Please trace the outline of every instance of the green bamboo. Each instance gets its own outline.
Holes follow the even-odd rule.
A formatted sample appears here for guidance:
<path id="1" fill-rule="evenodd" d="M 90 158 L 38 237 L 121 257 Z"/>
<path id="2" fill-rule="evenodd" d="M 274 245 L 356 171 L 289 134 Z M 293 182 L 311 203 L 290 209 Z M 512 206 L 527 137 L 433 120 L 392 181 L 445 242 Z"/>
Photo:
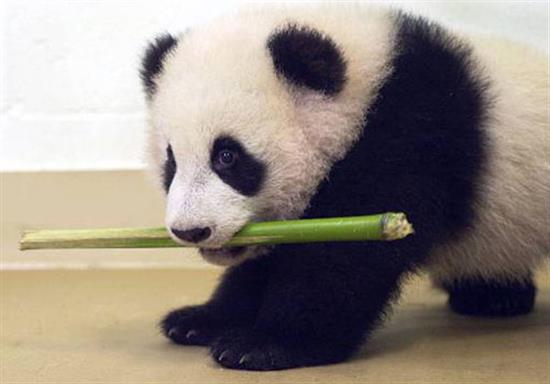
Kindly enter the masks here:
<path id="1" fill-rule="evenodd" d="M 251 223 L 242 228 L 225 246 L 261 245 L 291 243 L 302 243 L 336 241 L 397 240 L 414 232 L 404 213 L 391 213 L 375 214 L 377 215 L 332 218 L 292 220 Z M 43 249 L 78 248 L 147 248 L 180 247 L 183 246 L 172 240 L 164 227 L 155 228 L 119 228 L 97 229 L 57 230 L 33 230 L 25 231 L 20 242 L 20 250 Z"/>

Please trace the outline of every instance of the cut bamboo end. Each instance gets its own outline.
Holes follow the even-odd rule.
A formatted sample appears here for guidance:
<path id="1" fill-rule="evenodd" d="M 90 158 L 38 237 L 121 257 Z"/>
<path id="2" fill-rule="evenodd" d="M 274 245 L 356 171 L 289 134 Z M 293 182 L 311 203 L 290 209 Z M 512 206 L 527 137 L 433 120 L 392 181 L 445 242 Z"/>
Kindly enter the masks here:
<path id="1" fill-rule="evenodd" d="M 383 239 L 388 241 L 401 239 L 406 237 L 409 235 L 415 233 L 412 224 L 408 220 L 404 213 L 387 213 L 382 220 L 382 227 L 383 225 L 382 233 Z"/>

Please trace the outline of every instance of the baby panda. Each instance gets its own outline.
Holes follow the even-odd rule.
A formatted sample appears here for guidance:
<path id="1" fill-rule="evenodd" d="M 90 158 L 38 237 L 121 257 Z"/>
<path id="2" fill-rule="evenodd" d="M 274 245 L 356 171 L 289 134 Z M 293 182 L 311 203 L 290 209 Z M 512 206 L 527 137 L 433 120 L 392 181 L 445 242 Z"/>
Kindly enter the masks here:
<path id="1" fill-rule="evenodd" d="M 151 165 L 166 193 L 166 226 L 176 242 L 197 247 L 208 262 L 229 266 L 208 302 L 172 311 L 160 322 L 164 334 L 177 344 L 209 346 L 212 357 L 224 367 L 249 370 L 273 370 L 340 362 L 352 356 L 383 318 L 405 277 L 420 270 L 428 271 L 437 286 L 448 292 L 450 308 L 460 314 L 479 316 L 516 316 L 532 311 L 536 292 L 532 272 L 550 251 L 550 151 L 548 109 L 547 58 L 515 44 L 489 39 L 459 37 L 430 21 L 398 11 L 350 5 L 252 7 L 229 14 L 177 36 L 165 35 L 155 39 L 145 52 L 141 70 L 149 112 Z M 405 211 L 415 228 L 415 235 L 393 242 L 332 242 L 261 247 L 220 247 L 248 222 L 372 214 L 387 211 Z"/>

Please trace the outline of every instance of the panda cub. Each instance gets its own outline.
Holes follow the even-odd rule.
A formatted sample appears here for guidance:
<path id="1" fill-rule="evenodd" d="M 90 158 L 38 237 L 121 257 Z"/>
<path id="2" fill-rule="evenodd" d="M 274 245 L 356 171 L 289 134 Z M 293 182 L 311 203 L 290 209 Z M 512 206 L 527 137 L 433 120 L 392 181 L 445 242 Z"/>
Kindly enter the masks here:
<path id="1" fill-rule="evenodd" d="M 335 363 L 349 358 L 379 323 L 407 274 L 427 270 L 437 286 L 448 292 L 450 308 L 464 316 L 513 316 L 532 311 L 536 291 L 532 272 L 550 251 L 550 178 L 547 58 L 518 45 L 487 39 L 458 37 L 433 22 L 401 12 L 356 5 L 331 4 L 318 6 L 246 8 L 176 36 L 164 35 L 153 41 L 145 52 L 141 70 L 149 112 L 151 165 L 167 195 L 165 224 L 176 242 L 197 246 L 206 260 L 229 267 L 207 303 L 172 311 L 160 322 L 165 335 L 177 344 L 209 346 L 213 358 L 224 367 L 251 370 L 270 370 Z M 258 221 L 372 214 L 387 211 L 405 211 L 417 232 L 403 240 L 391 242 L 354 242 L 220 248 L 245 224 Z"/>

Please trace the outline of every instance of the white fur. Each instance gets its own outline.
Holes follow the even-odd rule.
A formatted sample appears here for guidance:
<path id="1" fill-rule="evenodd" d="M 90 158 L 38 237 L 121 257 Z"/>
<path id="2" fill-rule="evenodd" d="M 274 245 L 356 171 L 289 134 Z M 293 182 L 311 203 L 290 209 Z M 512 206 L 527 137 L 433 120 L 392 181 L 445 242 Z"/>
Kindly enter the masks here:
<path id="1" fill-rule="evenodd" d="M 487 127 L 487 133 L 492 144 L 488 166 L 481 185 L 482 194 L 476 204 L 477 219 L 472 228 L 456 241 L 442 247 L 434 252 L 430 269 L 437 284 L 460 277 L 479 276 L 506 279 L 525 279 L 544 257 L 550 255 L 550 139 L 548 58 L 524 47 L 500 40 L 471 38 L 480 69 L 488 75 L 492 83 L 491 92 L 494 102 Z"/>
<path id="2" fill-rule="evenodd" d="M 387 14 L 353 6 L 340 6 L 327 12 L 311 7 L 271 8 L 268 12 L 256 7 L 223 17 L 208 25 L 192 30 L 182 37 L 177 47 L 165 61 L 163 74 L 157 79 L 158 91 L 150 104 L 152 128 L 151 157 L 157 174 L 161 173 L 167 143 L 171 143 L 177 163 L 177 172 L 168 195 L 166 222 L 167 227 L 187 229 L 199 226 L 211 226 L 213 235 L 200 246 L 217 247 L 227 241 L 248 221 L 291 218 L 300 216 L 319 183 L 334 161 L 342 157 L 358 136 L 365 112 L 388 71 L 393 35 L 392 25 Z M 330 36 L 339 46 L 347 61 L 347 86 L 336 98 L 329 98 L 290 86 L 276 76 L 267 45 L 268 36 L 277 28 L 285 26 L 290 22 L 312 27 Z M 249 152 L 267 164 L 268 173 L 265 184 L 258 195 L 251 198 L 244 197 L 220 180 L 209 168 L 210 149 L 213 141 L 221 134 L 228 134 L 240 140 Z"/>
<path id="3" fill-rule="evenodd" d="M 173 147 L 178 167 L 167 201 L 166 226 L 184 229 L 200 226 L 211 226 L 214 234 L 201 246 L 218 247 L 249 221 L 299 217 L 304 210 L 311 196 L 334 162 L 343 156 L 358 137 L 365 112 L 372 103 L 379 88 L 390 72 L 395 29 L 388 12 L 357 5 L 333 4 L 318 6 L 251 8 L 226 16 L 186 33 L 164 63 L 164 71 L 158 79 L 158 91 L 151 102 L 151 158 L 155 174 L 160 174 L 168 141 Z M 482 195 L 477 203 L 478 218 L 472 229 L 458 240 L 434 251 L 429 267 L 437 283 L 457 277 L 473 275 L 491 277 L 517 278 L 525 276 L 550 249 L 550 161 L 548 107 L 548 59 L 509 44 L 473 39 L 478 70 L 490 76 L 495 103 L 487 128 L 492 144 L 488 168 L 482 179 Z M 315 28 L 331 37 L 341 49 L 348 64 L 346 87 L 337 97 L 329 98 L 290 86 L 276 76 L 266 45 L 267 39 L 272 30 L 292 21 Z M 221 181 L 209 168 L 209 153 L 213 140 L 221 134 L 230 134 L 242 142 L 248 151 L 268 165 L 266 183 L 258 195 L 250 198 L 243 196 Z M 233 263 L 254 255 L 259 250 L 251 249 Z M 227 264 L 228 260 L 210 260 Z"/>

